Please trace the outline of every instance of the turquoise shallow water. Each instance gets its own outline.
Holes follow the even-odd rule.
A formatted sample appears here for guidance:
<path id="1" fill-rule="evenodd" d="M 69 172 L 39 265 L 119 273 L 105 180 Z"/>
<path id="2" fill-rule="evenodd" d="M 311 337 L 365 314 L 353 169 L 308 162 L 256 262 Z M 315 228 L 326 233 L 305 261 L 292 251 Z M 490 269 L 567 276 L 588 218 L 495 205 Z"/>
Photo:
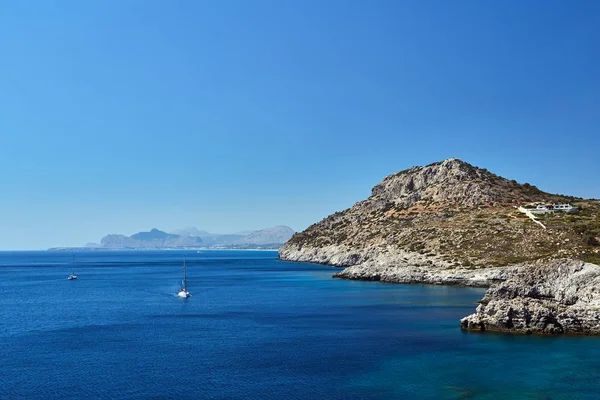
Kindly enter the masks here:
<path id="1" fill-rule="evenodd" d="M 391 285 L 330 279 L 335 270 L 321 265 L 279 262 L 275 252 L 218 251 L 188 252 L 94 252 L 76 253 L 78 281 L 69 281 L 71 254 L 56 252 L 0 252 L 0 399 L 26 398 L 197 399 L 599 399 L 600 343 L 599 338 L 519 336 L 460 332 L 458 319 L 472 312 L 485 290 L 421 285 Z M 175 298 L 182 272 L 181 261 L 186 253 L 191 299 Z"/>

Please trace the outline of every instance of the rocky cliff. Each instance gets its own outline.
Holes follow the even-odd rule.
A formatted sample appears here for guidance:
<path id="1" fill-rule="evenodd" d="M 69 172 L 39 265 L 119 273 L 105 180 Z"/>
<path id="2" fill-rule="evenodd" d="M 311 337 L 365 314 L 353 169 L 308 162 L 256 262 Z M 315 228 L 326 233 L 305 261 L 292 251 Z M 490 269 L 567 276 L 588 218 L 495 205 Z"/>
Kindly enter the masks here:
<path id="1" fill-rule="evenodd" d="M 504 282 L 498 284 L 489 289 L 477 308 L 475 313 L 461 320 L 462 329 L 485 331 L 498 331 L 545 334 L 600 334 L 600 266 L 575 260 L 561 259 L 563 260 L 539 261 L 525 265 Z"/>

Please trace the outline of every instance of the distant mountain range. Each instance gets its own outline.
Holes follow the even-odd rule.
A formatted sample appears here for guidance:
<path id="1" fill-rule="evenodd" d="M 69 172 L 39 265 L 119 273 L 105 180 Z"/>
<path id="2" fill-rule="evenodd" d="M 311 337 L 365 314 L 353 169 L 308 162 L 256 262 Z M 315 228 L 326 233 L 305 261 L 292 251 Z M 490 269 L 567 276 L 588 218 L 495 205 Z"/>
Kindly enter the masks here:
<path id="1" fill-rule="evenodd" d="M 53 248 L 49 250 L 101 249 L 180 249 L 201 248 L 224 249 L 277 249 L 293 236 L 294 232 L 289 226 L 276 226 L 260 230 L 240 232 L 231 234 L 216 234 L 201 230 L 195 227 L 188 227 L 169 233 L 156 229 L 127 236 L 120 234 L 110 234 L 103 237 L 100 243 L 89 243 L 80 248 Z"/>
<path id="2" fill-rule="evenodd" d="M 106 249 L 151 249 L 174 248 L 185 248 L 198 247 L 202 246 L 202 239 L 195 237 L 183 237 L 179 235 L 166 233 L 157 229 L 153 229 L 148 232 L 141 232 L 128 236 L 117 234 L 110 234 L 103 237 L 98 247 Z"/>

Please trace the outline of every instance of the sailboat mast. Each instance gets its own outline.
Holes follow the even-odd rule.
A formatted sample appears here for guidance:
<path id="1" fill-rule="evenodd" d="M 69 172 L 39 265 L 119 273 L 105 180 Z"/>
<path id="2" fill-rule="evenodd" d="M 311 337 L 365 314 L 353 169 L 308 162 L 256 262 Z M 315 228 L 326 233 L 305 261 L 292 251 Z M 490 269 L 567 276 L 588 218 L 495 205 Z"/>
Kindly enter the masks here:
<path id="1" fill-rule="evenodd" d="M 74 276 L 74 271 L 75 261 L 74 254 L 72 254 L 72 273 Z"/>
<path id="2" fill-rule="evenodd" d="M 186 271 L 186 258 L 184 255 L 184 283 L 183 281 L 184 285 L 184 290 L 187 290 L 187 286 Z"/>

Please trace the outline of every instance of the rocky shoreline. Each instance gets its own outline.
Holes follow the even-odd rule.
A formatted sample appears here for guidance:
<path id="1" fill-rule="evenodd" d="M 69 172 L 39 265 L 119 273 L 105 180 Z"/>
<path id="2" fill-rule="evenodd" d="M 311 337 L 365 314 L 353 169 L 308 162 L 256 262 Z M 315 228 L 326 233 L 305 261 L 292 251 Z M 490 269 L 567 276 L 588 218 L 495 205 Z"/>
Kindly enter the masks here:
<path id="1" fill-rule="evenodd" d="M 378 249 L 371 249 L 364 253 L 353 252 L 344 246 L 329 246 L 321 248 L 303 247 L 296 247 L 287 245 L 280 249 L 279 254 L 280 259 L 288 261 L 307 262 L 317 263 L 345 268 L 341 271 L 333 275 L 334 278 L 356 280 L 375 281 L 386 283 L 429 284 L 478 287 L 488 287 L 509 278 L 520 267 L 514 266 L 472 269 L 462 267 L 454 268 L 448 263 L 438 257 L 409 252 L 382 252 Z"/>
<path id="2" fill-rule="evenodd" d="M 470 269 L 466 268 L 452 268 L 436 256 L 424 256 L 418 253 L 388 253 L 374 250 L 359 254 L 343 246 L 331 246 L 320 248 L 284 246 L 279 254 L 281 260 L 326 264 L 345 268 L 332 276 L 341 279 L 376 281 L 386 283 L 427 284 L 479 287 L 490 287 L 474 313 L 462 319 L 459 324 L 463 330 L 509 332 L 531 334 L 571 334 L 600 335 L 600 266 L 573 259 L 541 260 L 502 267 Z"/>
<path id="3" fill-rule="evenodd" d="M 461 328 L 467 330 L 512 332 L 530 334 L 569 334 L 600 335 L 600 266 L 582 261 L 569 259 L 541 260 L 525 265 L 507 280 L 490 288 L 486 293 L 475 313 L 466 317 L 461 320 Z"/>
<path id="4" fill-rule="evenodd" d="M 519 267 L 502 267 L 474 270 L 470 270 L 461 268 L 445 270 L 431 269 L 413 266 L 393 267 L 382 265 L 364 264 L 346 268 L 342 271 L 333 275 L 334 278 L 354 280 L 376 281 L 384 283 L 426 284 L 456 286 L 479 287 L 487 288 L 499 282 L 506 280 Z"/>

